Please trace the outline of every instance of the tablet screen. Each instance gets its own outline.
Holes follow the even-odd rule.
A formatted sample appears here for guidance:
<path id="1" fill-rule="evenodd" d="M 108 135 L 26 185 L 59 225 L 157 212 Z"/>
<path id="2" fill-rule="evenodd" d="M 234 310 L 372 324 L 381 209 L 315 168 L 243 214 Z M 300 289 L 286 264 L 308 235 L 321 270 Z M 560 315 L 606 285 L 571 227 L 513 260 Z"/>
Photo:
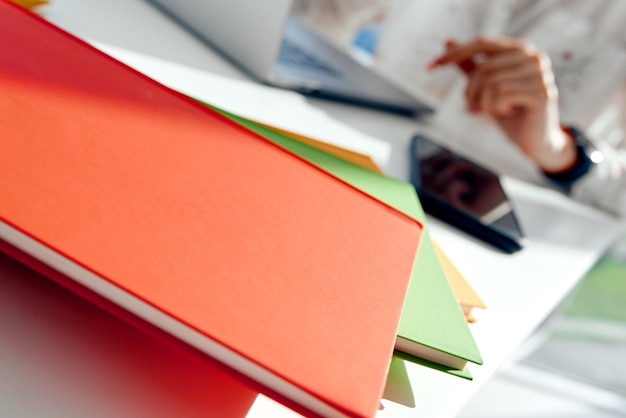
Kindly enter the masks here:
<path id="1" fill-rule="evenodd" d="M 523 234 L 515 217 L 512 206 L 503 189 L 497 175 L 490 171 L 460 156 L 449 150 L 422 137 L 416 137 L 413 144 L 414 159 L 413 166 L 413 181 L 419 193 L 424 194 L 444 202 L 461 212 L 514 238 L 522 238 Z"/>

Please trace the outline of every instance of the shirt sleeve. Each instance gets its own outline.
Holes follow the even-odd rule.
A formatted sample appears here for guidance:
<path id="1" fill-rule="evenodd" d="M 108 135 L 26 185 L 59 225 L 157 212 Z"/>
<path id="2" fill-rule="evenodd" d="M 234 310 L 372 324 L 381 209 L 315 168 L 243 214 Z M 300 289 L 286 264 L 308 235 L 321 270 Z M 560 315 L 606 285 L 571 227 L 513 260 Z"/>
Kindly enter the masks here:
<path id="1" fill-rule="evenodd" d="M 614 214 L 626 217 L 626 150 L 620 149 L 608 148 L 601 152 L 602 157 L 592 165 L 589 171 L 571 185 L 569 194 L 574 199 Z"/>

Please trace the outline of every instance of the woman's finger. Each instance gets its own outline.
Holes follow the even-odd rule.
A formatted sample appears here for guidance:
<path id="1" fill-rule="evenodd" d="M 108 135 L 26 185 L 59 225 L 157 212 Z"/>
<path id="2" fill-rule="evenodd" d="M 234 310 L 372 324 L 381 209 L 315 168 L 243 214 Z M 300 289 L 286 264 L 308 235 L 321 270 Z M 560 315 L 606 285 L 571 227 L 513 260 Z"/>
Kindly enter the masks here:
<path id="1" fill-rule="evenodd" d="M 524 51 L 518 49 L 507 51 L 501 54 L 488 57 L 475 68 L 473 72 L 469 75 L 471 80 L 468 84 L 467 95 L 468 101 L 473 102 L 476 95 L 478 94 L 476 89 L 482 87 L 482 85 L 491 81 L 497 81 L 497 77 L 509 78 L 517 76 L 524 77 L 527 70 L 528 74 L 534 74 L 535 77 L 540 78 L 539 71 L 535 72 L 531 71 L 529 65 L 535 65 L 535 60 L 531 59 Z M 493 76 L 497 76 L 494 80 Z"/>
<path id="2" fill-rule="evenodd" d="M 507 51 L 497 55 L 487 57 L 477 64 L 474 72 L 477 73 L 487 74 L 509 68 L 513 68 L 527 64 L 528 62 L 532 60 L 526 53 L 520 50 L 513 50 L 511 51 Z"/>
<path id="3" fill-rule="evenodd" d="M 516 92 L 533 91 L 540 91 L 545 89 L 545 85 L 542 81 L 535 78 L 528 78 L 524 79 L 512 80 L 501 82 L 497 84 L 499 91 L 504 94 Z"/>
<path id="4" fill-rule="evenodd" d="M 497 106 L 498 96 L 497 88 L 493 85 L 486 85 L 482 91 L 479 97 L 480 106 L 480 110 L 485 113 L 493 114 Z"/>
<path id="5" fill-rule="evenodd" d="M 524 80 L 505 86 L 498 84 L 487 84 L 482 87 L 476 96 L 471 110 L 478 111 L 491 114 L 495 116 L 508 116 L 513 114 L 515 109 L 520 108 L 530 108 L 543 106 L 557 93 L 555 88 L 554 93 L 548 88 L 532 80 Z"/>
<path id="6" fill-rule="evenodd" d="M 526 91 L 518 91 L 507 94 L 502 94 L 498 97 L 499 101 L 497 105 L 498 112 L 493 114 L 496 116 L 504 116 L 513 114 L 515 110 L 520 108 L 527 109 L 531 109 L 543 107 L 546 102 L 546 97 L 544 92 L 536 90 L 528 90 Z"/>
<path id="7" fill-rule="evenodd" d="M 507 67 L 497 71 L 487 72 L 475 72 L 469 76 L 466 91 L 466 98 L 469 108 L 473 108 L 476 104 L 481 91 L 488 85 L 499 85 L 504 83 L 515 82 L 521 80 L 537 80 L 538 83 L 543 83 L 543 75 L 537 73 L 537 69 L 532 63 L 526 63 L 513 67 Z"/>
<path id="8" fill-rule="evenodd" d="M 505 38 L 494 39 L 482 38 L 477 38 L 474 41 L 448 49 L 444 54 L 434 60 L 428 67 L 432 69 L 443 65 L 454 64 L 459 64 L 465 61 L 472 60 L 474 56 L 481 54 L 488 55 L 492 55 L 504 52 L 522 49 L 531 47 L 517 40 Z"/>

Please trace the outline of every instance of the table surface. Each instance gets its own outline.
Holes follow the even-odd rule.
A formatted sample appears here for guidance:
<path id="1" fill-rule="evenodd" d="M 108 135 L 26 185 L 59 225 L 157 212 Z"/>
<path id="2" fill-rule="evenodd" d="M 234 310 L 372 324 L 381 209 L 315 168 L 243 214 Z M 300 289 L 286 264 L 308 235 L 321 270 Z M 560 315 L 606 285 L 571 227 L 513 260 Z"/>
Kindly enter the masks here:
<path id="1" fill-rule="evenodd" d="M 19 417 L 79 417 L 264 416 L 295 416 L 293 412 L 264 396 L 252 392 L 214 367 L 174 348 L 155 344 L 152 339 L 64 290 L 14 265 L 7 259 L 0 257 L 0 396 L 0 415 Z M 389 386 L 378 416 L 450 417 L 456 414 L 469 399 L 546 318 L 620 233 L 621 223 L 607 215 L 573 202 L 556 192 L 510 179 L 504 179 L 505 188 L 513 200 L 528 236 L 525 249 L 513 255 L 502 254 L 429 217 L 431 233 L 489 306 L 476 314 L 478 321 L 470 326 L 484 359 L 485 365 L 469 367 L 475 380 L 467 381 L 408 362 L 401 364 L 406 370 L 406 379 Z M 44 17 L 132 65 L 147 66 L 166 83 L 174 83 L 189 71 L 197 75 L 214 74 L 236 80 L 248 80 L 245 75 L 164 16 L 150 4 L 140 0 L 55 0 L 38 10 Z M 423 127 L 413 119 L 337 103 L 307 98 L 302 101 L 306 107 L 369 139 L 373 138 L 390 145 L 390 152 L 381 165 L 388 174 L 403 179 L 409 177 L 407 152 L 411 135 Z M 163 73 L 157 62 L 166 62 L 181 70 Z"/>

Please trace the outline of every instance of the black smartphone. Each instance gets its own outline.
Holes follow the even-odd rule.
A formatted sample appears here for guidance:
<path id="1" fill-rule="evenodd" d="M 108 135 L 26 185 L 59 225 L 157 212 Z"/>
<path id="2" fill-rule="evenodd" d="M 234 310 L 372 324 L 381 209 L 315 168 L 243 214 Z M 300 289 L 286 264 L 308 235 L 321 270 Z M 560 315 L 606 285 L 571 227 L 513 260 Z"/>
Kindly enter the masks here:
<path id="1" fill-rule="evenodd" d="M 450 224 L 507 253 L 513 253 L 522 249 L 525 236 L 515 213 L 512 203 L 506 195 L 498 176 L 491 171 L 418 134 L 411 141 L 411 181 L 415 187 L 425 212 Z"/>

